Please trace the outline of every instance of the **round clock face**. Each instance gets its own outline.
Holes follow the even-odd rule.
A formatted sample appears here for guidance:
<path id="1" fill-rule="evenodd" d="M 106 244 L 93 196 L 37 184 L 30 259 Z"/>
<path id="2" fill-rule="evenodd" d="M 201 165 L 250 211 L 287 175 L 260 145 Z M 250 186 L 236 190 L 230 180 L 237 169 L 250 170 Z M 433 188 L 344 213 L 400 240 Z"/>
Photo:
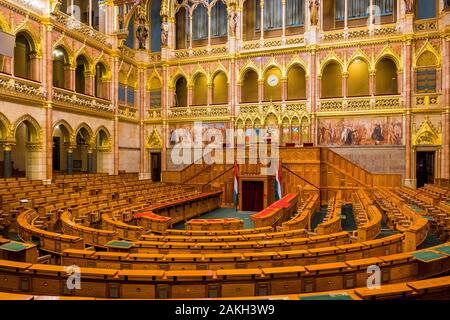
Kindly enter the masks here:
<path id="1" fill-rule="evenodd" d="M 277 85 L 279 80 L 277 76 L 275 75 L 270 75 L 267 80 L 267 81 L 270 86 L 275 86 Z"/>

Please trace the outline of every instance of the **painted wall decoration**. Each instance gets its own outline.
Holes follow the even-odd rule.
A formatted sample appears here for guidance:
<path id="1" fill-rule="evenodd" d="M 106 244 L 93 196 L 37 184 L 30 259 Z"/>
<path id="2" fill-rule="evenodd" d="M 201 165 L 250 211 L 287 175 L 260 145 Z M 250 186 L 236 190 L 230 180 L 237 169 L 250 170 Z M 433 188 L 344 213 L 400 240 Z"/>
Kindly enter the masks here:
<path id="1" fill-rule="evenodd" d="M 402 116 L 396 117 L 385 117 L 363 118 L 351 118 L 329 119 L 320 120 L 318 127 L 318 136 L 319 144 L 325 146 L 357 146 L 380 145 L 403 145 L 403 127 Z"/>
<path id="2" fill-rule="evenodd" d="M 168 146 L 173 147 L 174 145 L 183 141 L 189 141 L 189 139 L 194 139 L 194 123 L 178 123 L 169 125 Z M 203 146 L 205 146 L 212 142 L 214 138 L 214 133 L 211 137 L 206 134 L 208 129 L 212 129 L 219 130 L 222 135 L 223 142 L 225 142 L 226 136 L 226 129 L 229 127 L 228 123 L 217 122 L 215 123 L 202 123 Z M 185 129 L 181 131 L 176 129 Z"/>

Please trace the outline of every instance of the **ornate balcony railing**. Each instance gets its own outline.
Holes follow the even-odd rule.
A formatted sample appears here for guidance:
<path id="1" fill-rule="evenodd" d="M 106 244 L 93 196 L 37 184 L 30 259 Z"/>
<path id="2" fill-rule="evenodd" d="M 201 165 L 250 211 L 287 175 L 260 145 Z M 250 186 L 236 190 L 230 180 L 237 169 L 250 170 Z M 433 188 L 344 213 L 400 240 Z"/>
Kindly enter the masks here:
<path id="1" fill-rule="evenodd" d="M 294 46 L 304 44 L 304 40 L 305 40 L 303 35 L 296 35 L 294 36 L 290 36 L 286 37 L 284 45 L 282 40 L 282 39 L 278 38 L 259 40 L 244 41 L 242 48 L 242 50 L 253 50 L 278 47 L 285 46 L 283 47 L 290 46 Z"/>
<path id="2" fill-rule="evenodd" d="M 417 94 L 415 97 L 415 103 L 414 108 L 432 108 L 432 107 L 436 108 L 440 106 L 440 94 L 433 94 L 429 93 L 431 94 Z"/>
<path id="3" fill-rule="evenodd" d="M 65 107 L 83 110 L 87 111 L 113 114 L 113 106 L 111 102 L 107 100 L 101 99 L 95 97 L 89 96 L 63 89 L 57 88 L 53 88 L 53 98 L 55 104 L 59 104 Z"/>
<path id="4" fill-rule="evenodd" d="M 139 119 L 138 118 L 138 111 L 136 108 L 129 106 L 119 105 L 118 112 L 119 116 L 124 119 L 135 120 Z"/>
<path id="5" fill-rule="evenodd" d="M 45 100 L 46 94 L 41 84 L 41 83 L 25 79 L 19 78 L 4 74 L 0 74 L 0 92 L 5 95 L 9 95 L 23 97 L 34 100 Z"/>
<path id="6" fill-rule="evenodd" d="M 162 113 L 161 109 L 151 109 L 147 110 L 147 120 L 153 120 L 153 121 L 157 120 L 161 120 L 162 118 Z"/>
<path id="7" fill-rule="evenodd" d="M 297 100 L 295 101 L 287 101 L 283 102 L 279 101 L 273 102 L 251 103 L 240 104 L 238 114 L 245 116 L 249 115 L 252 116 L 258 115 L 264 117 L 269 113 L 274 113 L 279 116 L 296 113 L 300 115 L 307 112 L 307 104 L 306 100 Z"/>
<path id="8" fill-rule="evenodd" d="M 226 45 L 216 45 L 218 46 L 202 47 L 201 48 L 183 49 L 175 50 L 174 54 L 175 58 L 182 59 L 184 58 L 197 57 L 203 56 L 218 55 L 227 53 L 228 49 Z"/>
<path id="9" fill-rule="evenodd" d="M 438 29 L 438 21 L 435 19 L 427 19 L 425 20 L 419 20 L 415 21 L 414 25 L 416 33 L 417 32 L 425 32 L 434 31 Z"/>
<path id="10" fill-rule="evenodd" d="M 362 39 L 374 37 L 391 36 L 396 34 L 400 34 L 395 24 L 385 24 L 387 25 L 375 26 L 372 33 L 367 27 L 363 28 L 350 28 L 347 32 L 343 29 L 324 32 L 322 35 L 322 41 L 327 42 L 331 42 L 342 41 L 347 39 L 349 40 Z"/>
<path id="11" fill-rule="evenodd" d="M 96 41 L 109 46 L 111 45 L 108 36 L 83 23 L 68 15 L 62 12 L 58 11 L 52 14 L 56 21 L 63 25 L 67 29 L 75 31 Z"/>
<path id="12" fill-rule="evenodd" d="M 393 96 L 384 96 L 368 97 L 348 98 L 344 99 L 340 98 L 336 99 L 321 99 L 319 103 L 318 110 L 320 112 L 335 112 L 358 111 L 383 110 L 390 110 L 403 108 L 404 104 L 400 96 L 397 95 Z"/>
<path id="13" fill-rule="evenodd" d="M 168 119 L 202 119 L 221 118 L 230 117 L 230 110 L 229 106 L 225 105 L 215 105 L 213 106 L 203 106 L 187 107 L 189 108 L 183 107 L 173 107 L 169 109 L 168 114 Z"/>

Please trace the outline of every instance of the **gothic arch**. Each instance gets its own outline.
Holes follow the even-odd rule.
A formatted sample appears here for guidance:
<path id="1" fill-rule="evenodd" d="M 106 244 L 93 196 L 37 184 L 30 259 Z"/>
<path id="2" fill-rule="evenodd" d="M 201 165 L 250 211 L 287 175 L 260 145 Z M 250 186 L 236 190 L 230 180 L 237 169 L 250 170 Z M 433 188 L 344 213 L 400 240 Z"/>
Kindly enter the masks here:
<path id="1" fill-rule="evenodd" d="M 16 133 L 18 128 L 22 123 L 26 123 L 27 126 L 30 132 L 29 142 L 40 143 L 42 138 L 41 129 L 42 131 L 41 127 L 37 121 L 31 116 L 27 114 L 17 119 L 13 127 L 13 136 L 15 140 Z"/>

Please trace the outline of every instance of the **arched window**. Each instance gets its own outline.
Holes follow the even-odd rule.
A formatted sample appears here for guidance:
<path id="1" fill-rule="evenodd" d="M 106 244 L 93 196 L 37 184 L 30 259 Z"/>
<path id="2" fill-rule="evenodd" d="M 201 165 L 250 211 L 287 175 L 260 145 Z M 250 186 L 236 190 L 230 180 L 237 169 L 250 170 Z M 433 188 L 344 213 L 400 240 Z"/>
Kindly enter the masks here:
<path id="1" fill-rule="evenodd" d="M 416 62 L 417 68 L 416 73 L 417 93 L 432 93 L 436 92 L 437 72 L 437 68 L 439 67 L 438 62 L 436 56 L 432 52 L 427 50 L 420 55 Z"/>
<path id="2" fill-rule="evenodd" d="M 437 15 L 437 1 L 435 0 L 417 0 L 416 3 L 416 15 L 417 19 L 428 19 L 435 18 Z"/>
<path id="3" fill-rule="evenodd" d="M 282 28 L 282 7 L 281 0 L 264 0 L 264 30 L 270 30 Z M 260 0 L 256 0 L 256 30 L 261 30 L 261 11 Z"/>
<path id="4" fill-rule="evenodd" d="M 150 108 L 160 108 L 161 106 L 161 82 L 158 77 L 154 76 L 150 81 L 149 86 L 149 95 L 150 102 L 149 104 Z"/>
<path id="5" fill-rule="evenodd" d="M 206 76 L 203 74 L 198 74 L 195 78 L 194 80 L 193 93 L 192 105 L 197 106 L 202 105 L 206 105 L 207 103 L 207 97 L 208 93 L 207 80 Z"/>
<path id="6" fill-rule="evenodd" d="M 350 65 L 348 69 L 348 73 L 347 90 L 349 97 L 360 96 L 365 96 L 369 95 L 369 70 L 368 66 L 366 62 L 360 59 L 355 59 Z"/>
<path id="7" fill-rule="evenodd" d="M 213 84 L 212 104 L 227 104 L 228 102 L 228 88 L 227 77 L 224 72 L 219 72 L 214 76 L 212 86 Z"/>
<path id="8" fill-rule="evenodd" d="M 189 27 L 189 17 L 187 11 L 185 7 L 181 7 L 176 14 L 176 49 L 182 49 L 187 48 L 188 44 L 188 36 L 190 28 Z"/>
<path id="9" fill-rule="evenodd" d="M 68 72 L 70 72 L 69 68 L 69 64 L 67 52 L 61 47 L 57 47 L 53 52 L 53 86 L 60 88 L 68 88 Z"/>
<path id="10" fill-rule="evenodd" d="M 105 66 L 101 63 L 96 64 L 95 77 L 95 96 L 101 98 L 106 99 L 108 91 L 107 93 L 106 78 L 105 80 L 106 74 L 106 70 Z"/>
<path id="11" fill-rule="evenodd" d="M 398 87 L 397 70 L 395 62 L 388 58 L 384 58 L 378 62 L 376 66 L 376 95 L 383 95 L 398 94 Z"/>
<path id="12" fill-rule="evenodd" d="M 135 99 L 136 93 L 137 83 L 136 78 L 133 74 L 129 76 L 127 80 L 127 96 L 126 94 L 127 104 L 129 106 L 134 107 L 136 103 Z"/>
<path id="13" fill-rule="evenodd" d="M 208 37 L 208 17 L 207 8 L 203 5 L 199 4 L 194 10 L 192 16 L 192 39 L 194 40 L 198 40 L 207 39 Z"/>
<path id="14" fill-rule="evenodd" d="M 126 40 L 125 41 L 125 45 L 130 48 L 134 49 L 135 34 L 134 17 L 133 15 L 130 19 L 128 26 L 128 35 Z"/>
<path id="15" fill-rule="evenodd" d="M 303 68 L 298 65 L 293 65 L 289 70 L 287 76 L 287 100 L 302 100 L 306 99 L 306 74 Z"/>
<path id="16" fill-rule="evenodd" d="M 321 84 L 321 98 L 335 98 L 342 97 L 342 70 L 340 65 L 335 62 L 330 62 L 324 69 L 322 73 Z"/>
<path id="17" fill-rule="evenodd" d="M 14 75 L 18 77 L 29 79 L 33 78 L 32 77 L 31 62 L 32 46 L 31 42 L 28 36 L 24 33 L 19 33 L 16 37 L 14 52 Z"/>
<path id="18" fill-rule="evenodd" d="M 186 107 L 187 105 L 187 82 L 185 78 L 181 76 L 177 80 L 175 86 L 175 93 L 174 106 L 177 107 Z"/>
<path id="19" fill-rule="evenodd" d="M 151 3 L 150 17 L 151 25 L 151 51 L 154 52 L 160 52 L 161 50 L 161 18 L 160 13 L 161 1 L 159 0 L 153 0 Z"/>
<path id="20" fill-rule="evenodd" d="M 124 105 L 126 104 L 126 93 L 127 81 L 125 73 L 122 71 L 120 71 L 119 74 L 118 94 L 118 100 L 119 104 Z"/>
<path id="21" fill-rule="evenodd" d="M 227 34 L 228 21 L 227 16 L 227 6 L 221 1 L 223 0 L 218 0 L 214 6 L 211 10 L 211 37 L 219 37 L 226 36 Z"/>
<path id="22" fill-rule="evenodd" d="M 79 93 L 86 94 L 86 81 L 85 74 L 88 68 L 88 66 L 86 58 L 82 56 L 79 56 L 76 61 L 75 80 L 75 91 Z"/>
<path id="23" fill-rule="evenodd" d="M 253 70 L 250 69 L 244 74 L 243 79 L 241 85 L 241 102 L 258 102 L 258 77 L 257 73 Z"/>
<path id="24" fill-rule="evenodd" d="M 286 0 L 286 27 L 295 26 L 299 26 L 304 24 L 304 0 Z"/>

